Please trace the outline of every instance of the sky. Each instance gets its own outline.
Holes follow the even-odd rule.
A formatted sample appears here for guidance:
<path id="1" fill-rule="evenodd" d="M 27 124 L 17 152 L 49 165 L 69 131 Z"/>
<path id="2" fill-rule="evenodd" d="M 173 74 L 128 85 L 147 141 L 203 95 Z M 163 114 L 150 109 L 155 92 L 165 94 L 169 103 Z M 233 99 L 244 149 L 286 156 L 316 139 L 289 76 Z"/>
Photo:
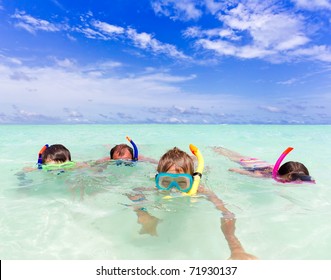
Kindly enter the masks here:
<path id="1" fill-rule="evenodd" d="M 291 0 L 285 1 L 267 0 L 263 1 L 243 0 L 85 0 L 0 0 L 0 124 L 134 124 L 138 123 L 209 124 L 331 124 L 331 0 Z"/>

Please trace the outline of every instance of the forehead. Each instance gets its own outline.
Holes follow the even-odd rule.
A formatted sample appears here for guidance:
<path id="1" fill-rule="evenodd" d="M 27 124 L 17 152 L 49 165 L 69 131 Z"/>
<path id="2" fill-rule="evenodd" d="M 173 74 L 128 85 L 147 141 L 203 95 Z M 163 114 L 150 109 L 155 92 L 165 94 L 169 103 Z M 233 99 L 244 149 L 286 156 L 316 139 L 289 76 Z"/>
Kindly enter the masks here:
<path id="1" fill-rule="evenodd" d="M 124 149 L 120 151 L 115 151 L 113 155 L 113 158 L 116 159 L 132 159 L 132 156 L 129 150 L 128 149 Z"/>
<path id="2" fill-rule="evenodd" d="M 173 165 L 165 172 L 170 173 L 174 173 L 172 174 L 181 173 L 185 173 L 183 169 L 179 167 L 175 166 L 177 165 Z"/>

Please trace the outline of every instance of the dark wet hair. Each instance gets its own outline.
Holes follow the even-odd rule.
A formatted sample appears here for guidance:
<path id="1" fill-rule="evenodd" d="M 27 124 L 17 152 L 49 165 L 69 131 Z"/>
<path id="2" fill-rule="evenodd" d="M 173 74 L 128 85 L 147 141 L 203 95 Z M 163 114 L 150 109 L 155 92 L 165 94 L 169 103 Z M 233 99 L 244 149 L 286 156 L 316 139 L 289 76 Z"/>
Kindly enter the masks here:
<path id="1" fill-rule="evenodd" d="M 70 152 L 66 147 L 61 144 L 56 144 L 49 146 L 42 154 L 42 164 L 45 164 L 47 160 L 48 161 L 54 161 L 59 163 L 63 163 L 67 161 L 71 161 L 71 156 Z"/>
<path id="2" fill-rule="evenodd" d="M 312 180 L 309 174 L 309 172 L 305 165 L 299 162 L 290 161 L 285 163 L 279 168 L 278 173 L 281 176 L 286 176 L 287 181 L 294 181 L 300 179 L 298 180 L 305 181 L 310 181 Z"/>
<path id="3" fill-rule="evenodd" d="M 110 150 L 110 159 L 113 159 L 114 153 L 116 152 L 120 155 L 118 156 L 123 156 L 126 150 L 130 150 L 129 151 L 131 155 L 133 160 L 133 149 L 129 146 L 126 144 L 120 144 L 115 146 Z"/>

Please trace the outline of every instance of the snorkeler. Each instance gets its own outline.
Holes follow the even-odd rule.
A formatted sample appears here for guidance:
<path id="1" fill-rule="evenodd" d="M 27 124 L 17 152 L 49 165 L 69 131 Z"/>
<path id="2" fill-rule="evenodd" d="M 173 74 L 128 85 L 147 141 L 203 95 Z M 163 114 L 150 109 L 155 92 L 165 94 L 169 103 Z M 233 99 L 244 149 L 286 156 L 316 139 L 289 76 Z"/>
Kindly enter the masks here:
<path id="1" fill-rule="evenodd" d="M 65 168 L 71 168 L 75 166 L 75 164 L 71 159 L 71 154 L 69 150 L 63 145 L 61 144 L 57 144 L 51 145 L 46 144 L 42 148 L 38 154 L 38 162 L 37 160 L 38 169 L 45 169 L 47 170 Z"/>
<path id="2" fill-rule="evenodd" d="M 120 160 L 118 159 L 126 160 L 137 161 L 138 159 L 138 149 L 136 145 L 132 139 L 127 136 L 126 138 L 131 144 L 133 148 L 132 148 L 126 144 L 120 144 L 113 147 L 110 151 L 110 159 L 113 160 Z"/>
<path id="3" fill-rule="evenodd" d="M 157 190 L 164 194 L 165 199 L 170 198 L 173 192 L 188 196 L 199 194 L 205 195 L 208 200 L 212 202 L 217 209 L 222 212 L 221 223 L 221 229 L 228 243 L 231 254 L 230 259 L 256 259 L 256 257 L 250 254 L 246 253 L 239 240 L 235 235 L 235 222 L 236 220 L 234 214 L 225 207 L 221 199 L 219 199 L 215 193 L 199 184 L 203 169 L 204 162 L 201 153 L 194 145 L 189 145 L 192 152 L 198 159 L 198 166 L 196 171 L 194 171 L 194 163 L 192 158 L 185 152 L 175 147 L 164 154 L 158 162 L 157 171 L 155 178 L 155 185 Z M 142 225 L 141 233 L 147 233 L 152 235 L 156 235 L 156 229 L 159 219 L 149 214 L 146 208 L 142 207 L 145 199 L 144 195 L 142 193 L 135 195 L 128 195 L 132 202 L 137 202 L 137 206 L 135 208 L 138 218 L 138 222 Z"/>
<path id="4" fill-rule="evenodd" d="M 38 154 L 37 163 L 36 162 L 37 167 L 24 167 L 22 171 L 18 172 L 15 174 L 18 178 L 21 181 L 22 185 L 26 185 L 26 182 L 31 182 L 31 180 L 27 180 L 25 174 L 31 172 L 38 170 L 55 171 L 59 174 L 64 172 L 64 170 L 71 169 L 79 166 L 80 168 L 84 164 L 77 164 L 71 160 L 71 154 L 69 150 L 65 146 L 61 144 L 57 144 L 51 145 L 45 144 L 41 149 Z"/>
<path id="5" fill-rule="evenodd" d="M 102 163 L 109 163 L 117 165 L 121 165 L 123 164 L 127 166 L 133 166 L 138 160 L 138 149 L 136 145 L 132 139 L 127 136 L 126 139 L 131 143 L 132 147 L 126 144 L 120 144 L 116 145 L 110 149 L 109 155 L 111 155 L 109 157 L 105 157 L 89 163 L 92 167 L 97 166 L 102 169 L 99 169 L 101 170 L 107 167 Z"/>
<path id="6" fill-rule="evenodd" d="M 272 178 L 279 182 L 285 183 L 294 182 L 298 183 L 303 182 L 307 182 L 316 183 L 311 177 L 308 170 L 305 165 L 299 162 L 291 161 L 287 162 L 280 166 L 280 165 L 283 160 L 293 149 L 292 147 L 288 147 L 280 156 L 274 165 L 262 160 L 255 158 L 248 157 L 222 147 L 214 147 L 213 149 L 216 153 L 220 154 L 241 165 L 243 168 L 230 168 L 229 171 L 238 173 L 244 175 L 252 176 L 253 177 Z"/>
<path id="7" fill-rule="evenodd" d="M 133 146 L 131 148 L 128 144 L 121 143 L 123 144 L 118 144 L 111 148 L 109 152 L 110 156 L 95 161 L 92 165 L 103 163 L 107 162 L 114 163 L 117 165 L 121 165 L 123 164 L 127 166 L 132 166 L 139 160 L 143 161 L 147 161 L 151 163 L 156 163 L 158 162 L 150 158 L 145 157 L 139 154 L 137 145 L 135 143 L 130 137 L 126 136 L 127 141 Z"/>

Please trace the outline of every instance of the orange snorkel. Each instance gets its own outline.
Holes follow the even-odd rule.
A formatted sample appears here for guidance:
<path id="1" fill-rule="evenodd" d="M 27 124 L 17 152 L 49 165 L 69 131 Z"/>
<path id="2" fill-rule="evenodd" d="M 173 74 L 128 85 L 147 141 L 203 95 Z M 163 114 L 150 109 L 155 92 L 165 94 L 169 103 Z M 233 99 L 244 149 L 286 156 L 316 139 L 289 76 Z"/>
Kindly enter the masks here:
<path id="1" fill-rule="evenodd" d="M 45 144 L 41 149 L 38 154 L 38 159 L 37 161 L 38 169 L 42 169 L 42 155 L 49 146 L 48 144 Z"/>

